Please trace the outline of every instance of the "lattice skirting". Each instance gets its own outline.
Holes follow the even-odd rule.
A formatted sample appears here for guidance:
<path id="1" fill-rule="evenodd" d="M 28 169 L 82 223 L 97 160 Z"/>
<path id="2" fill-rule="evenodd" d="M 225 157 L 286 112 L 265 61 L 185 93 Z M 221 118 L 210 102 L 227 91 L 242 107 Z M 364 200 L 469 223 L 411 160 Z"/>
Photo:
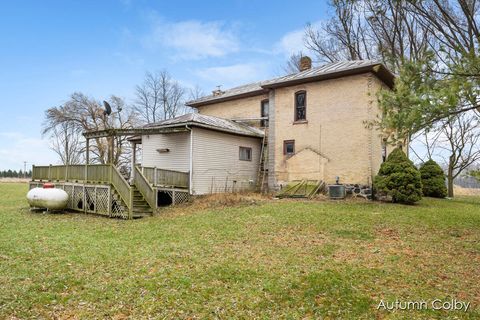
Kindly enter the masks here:
<path id="1" fill-rule="evenodd" d="M 72 183 L 54 183 L 55 187 L 63 190 L 68 193 L 69 199 L 67 208 L 78 211 L 103 215 L 107 216 L 128 219 L 128 210 L 123 202 L 109 185 L 87 185 Z M 42 187 L 44 183 L 33 182 L 29 182 L 29 189 L 37 187 Z"/>
<path id="2" fill-rule="evenodd" d="M 190 195 L 188 191 L 189 190 L 171 189 L 164 188 L 160 189 L 159 187 L 158 191 L 167 193 L 171 198 L 172 200 L 172 205 L 174 205 L 184 203 L 190 201 Z"/>

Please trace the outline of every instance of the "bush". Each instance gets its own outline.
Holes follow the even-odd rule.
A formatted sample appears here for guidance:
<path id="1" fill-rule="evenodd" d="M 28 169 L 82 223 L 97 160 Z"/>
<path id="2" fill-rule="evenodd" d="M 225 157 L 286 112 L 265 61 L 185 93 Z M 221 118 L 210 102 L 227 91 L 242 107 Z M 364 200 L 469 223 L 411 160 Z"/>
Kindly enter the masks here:
<path id="1" fill-rule="evenodd" d="M 395 148 L 390 154 L 385 162 L 381 166 L 378 174 L 374 180 L 374 186 L 377 193 L 390 198 L 392 202 L 411 204 L 421 199 L 422 191 L 422 186 L 420 172 L 407 157 L 401 149 Z"/>
<path id="2" fill-rule="evenodd" d="M 439 165 L 433 160 L 429 160 L 423 164 L 420 168 L 421 179 L 423 188 L 422 189 L 424 196 L 440 198 L 445 198 L 447 195 L 447 188 L 445 182 L 445 175 L 443 171 Z"/>

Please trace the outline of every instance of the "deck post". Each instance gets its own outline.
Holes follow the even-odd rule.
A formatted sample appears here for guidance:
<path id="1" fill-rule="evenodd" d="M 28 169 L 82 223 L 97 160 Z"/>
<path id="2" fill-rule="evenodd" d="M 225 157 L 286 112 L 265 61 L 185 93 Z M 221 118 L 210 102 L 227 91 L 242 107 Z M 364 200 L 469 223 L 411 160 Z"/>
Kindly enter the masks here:
<path id="1" fill-rule="evenodd" d="M 134 184 L 135 178 L 135 172 L 136 154 L 136 143 L 132 141 L 131 144 L 132 151 L 131 162 L 131 166 L 130 183 L 131 185 Z"/>
<path id="2" fill-rule="evenodd" d="M 89 162 L 89 138 L 86 138 L 86 164 L 90 163 Z"/>
<path id="3" fill-rule="evenodd" d="M 156 185 L 157 185 L 158 182 L 157 181 L 158 174 L 156 165 L 154 168 L 154 175 L 153 184 Z"/>
<path id="4" fill-rule="evenodd" d="M 133 219 L 133 188 L 130 188 L 130 198 L 128 219 L 130 220 Z"/>
<path id="5" fill-rule="evenodd" d="M 111 187 L 109 184 L 108 189 L 108 216 L 111 217 L 112 198 L 112 194 Z"/>

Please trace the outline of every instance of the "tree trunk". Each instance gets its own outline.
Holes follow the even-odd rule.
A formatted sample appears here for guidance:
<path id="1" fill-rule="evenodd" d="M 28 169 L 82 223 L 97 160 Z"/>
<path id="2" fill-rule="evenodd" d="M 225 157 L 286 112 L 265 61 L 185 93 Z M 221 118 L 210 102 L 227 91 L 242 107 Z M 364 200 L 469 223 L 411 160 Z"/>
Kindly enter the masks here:
<path id="1" fill-rule="evenodd" d="M 454 186 L 453 179 L 454 181 L 453 173 L 453 169 L 450 165 L 448 168 L 447 178 L 448 190 L 448 197 L 453 198 L 454 196 L 454 192 L 453 188 Z"/>

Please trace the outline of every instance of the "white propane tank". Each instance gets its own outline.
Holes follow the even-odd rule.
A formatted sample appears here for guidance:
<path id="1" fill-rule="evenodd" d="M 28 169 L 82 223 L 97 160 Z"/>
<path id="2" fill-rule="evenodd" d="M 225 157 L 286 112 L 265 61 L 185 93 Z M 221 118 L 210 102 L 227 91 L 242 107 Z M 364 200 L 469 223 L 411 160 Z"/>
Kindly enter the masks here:
<path id="1" fill-rule="evenodd" d="M 30 190 L 27 194 L 27 199 L 29 203 L 30 207 L 41 208 L 45 208 L 49 210 L 61 210 L 66 208 L 68 203 L 68 195 L 65 191 L 60 189 L 54 188 L 53 184 L 46 183 L 42 188 L 34 188 Z"/>

